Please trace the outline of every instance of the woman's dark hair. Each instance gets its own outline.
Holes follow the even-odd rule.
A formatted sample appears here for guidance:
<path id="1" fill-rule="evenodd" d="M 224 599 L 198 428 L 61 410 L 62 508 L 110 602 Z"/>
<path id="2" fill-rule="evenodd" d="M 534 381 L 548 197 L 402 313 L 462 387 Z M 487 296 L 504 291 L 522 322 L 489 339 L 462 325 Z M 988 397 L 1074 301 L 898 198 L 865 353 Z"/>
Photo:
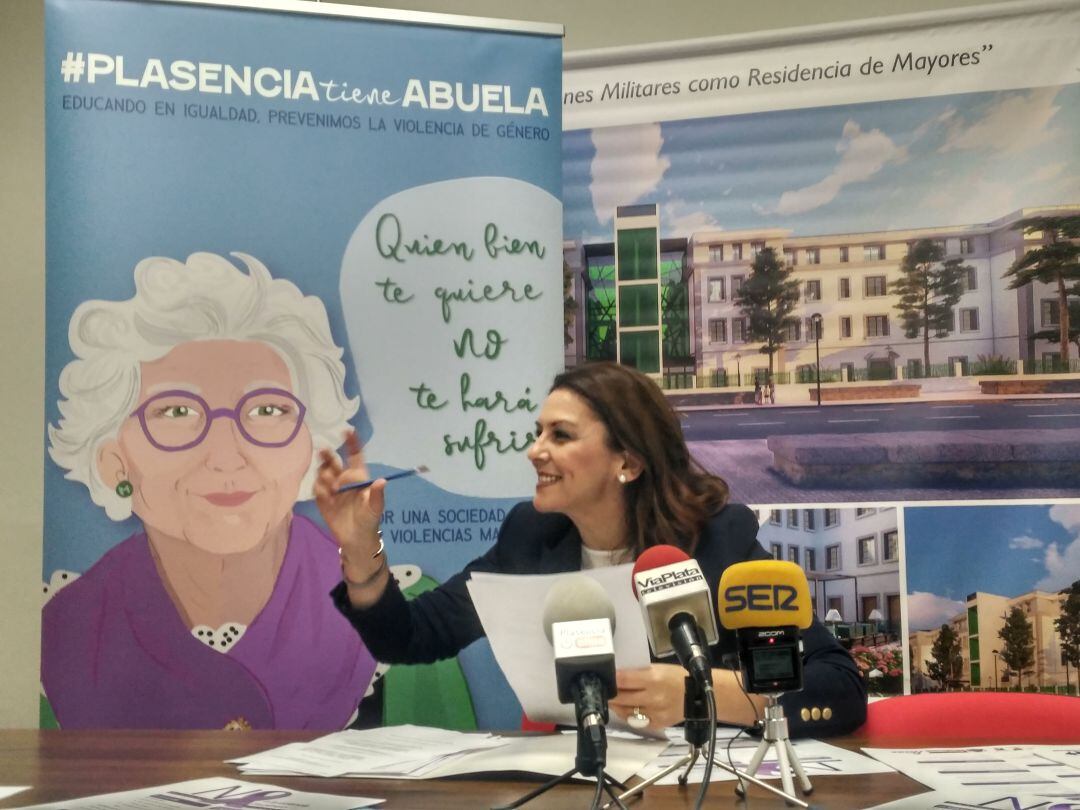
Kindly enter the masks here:
<path id="1" fill-rule="evenodd" d="M 629 452 L 644 466 L 640 476 L 626 485 L 629 544 L 635 557 L 648 546 L 670 543 L 693 555 L 698 535 L 708 518 L 727 503 L 728 485 L 720 478 L 705 472 L 689 454 L 678 417 L 659 388 L 651 379 L 635 369 L 609 362 L 593 362 L 574 367 L 555 377 L 551 391 L 562 389 L 575 393 L 585 401 L 606 427 L 609 446 L 614 452 Z"/>

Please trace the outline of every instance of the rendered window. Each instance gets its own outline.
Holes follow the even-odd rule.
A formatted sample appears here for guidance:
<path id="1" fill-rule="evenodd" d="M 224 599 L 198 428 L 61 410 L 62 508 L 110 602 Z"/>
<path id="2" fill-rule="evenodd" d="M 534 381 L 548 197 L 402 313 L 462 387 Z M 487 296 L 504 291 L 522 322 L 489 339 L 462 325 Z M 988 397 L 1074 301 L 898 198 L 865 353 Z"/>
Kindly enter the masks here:
<path id="1" fill-rule="evenodd" d="M 978 308 L 972 308 L 970 309 L 960 309 L 960 331 L 975 331 L 979 330 Z"/>
<path id="2" fill-rule="evenodd" d="M 765 241 L 754 241 L 750 243 L 750 258 L 752 259 L 757 257 L 761 251 L 765 249 Z"/>
<path id="3" fill-rule="evenodd" d="M 709 340 L 713 343 L 727 343 L 727 320 L 723 318 L 709 320 Z"/>
<path id="4" fill-rule="evenodd" d="M 826 570 L 835 570 L 841 568 L 841 548 L 839 544 L 826 547 L 825 551 L 826 557 Z"/>
<path id="5" fill-rule="evenodd" d="M 864 278 L 864 297 L 878 297 L 886 295 L 886 277 L 882 275 L 877 276 L 869 276 Z"/>
<path id="6" fill-rule="evenodd" d="M 852 338 L 852 319 L 848 316 L 842 316 L 840 319 L 840 338 Z"/>
<path id="7" fill-rule="evenodd" d="M 808 509 L 804 511 L 804 528 L 809 531 L 816 531 L 816 516 L 813 510 Z"/>
<path id="8" fill-rule="evenodd" d="M 1060 326 L 1059 309 L 1059 302 L 1055 299 L 1042 299 L 1040 303 L 1041 326 L 1046 327 Z"/>
<path id="9" fill-rule="evenodd" d="M 840 524 L 840 510 L 835 508 L 833 509 L 824 509 L 824 524 L 826 528 L 830 528 Z"/>
<path id="10" fill-rule="evenodd" d="M 723 245 L 711 245 L 709 248 L 709 261 L 716 263 L 723 261 Z"/>
<path id="11" fill-rule="evenodd" d="M 865 245 L 863 249 L 863 256 L 865 262 L 884 260 L 885 256 L 885 245 Z"/>
<path id="12" fill-rule="evenodd" d="M 778 543 L 770 543 L 770 552 L 774 560 L 783 560 L 783 549 L 782 544 Z"/>
<path id="13" fill-rule="evenodd" d="M 712 303 L 726 301 L 725 284 L 725 277 L 709 277 L 707 284 L 707 300 Z"/>
<path id="14" fill-rule="evenodd" d="M 819 301 L 821 298 L 821 284 L 820 280 L 810 280 L 806 282 L 804 296 L 806 301 Z"/>
<path id="15" fill-rule="evenodd" d="M 899 560 L 899 539 L 897 530 L 891 530 L 885 532 L 883 536 L 883 559 L 887 562 L 894 562 Z"/>
<path id="16" fill-rule="evenodd" d="M 820 248 L 808 248 L 806 251 L 806 263 L 811 265 L 820 264 Z"/>
<path id="17" fill-rule="evenodd" d="M 788 324 L 785 329 L 785 338 L 787 342 L 795 342 L 801 340 L 801 321 L 795 321 L 795 322 Z"/>
<path id="18" fill-rule="evenodd" d="M 880 337 L 889 335 L 889 324 L 887 315 L 872 315 L 865 318 L 865 333 L 866 337 Z"/>
<path id="19" fill-rule="evenodd" d="M 798 564 L 800 557 L 800 547 L 796 545 L 788 545 L 788 554 L 787 561 Z"/>
<path id="20" fill-rule="evenodd" d="M 824 318 L 816 320 L 811 317 L 806 319 L 806 337 L 808 341 L 816 340 L 820 340 L 824 338 Z"/>
<path id="21" fill-rule="evenodd" d="M 658 325 L 659 319 L 659 287 L 654 284 L 635 284 L 619 286 L 619 322 L 621 327 L 651 326 Z"/>
<path id="22" fill-rule="evenodd" d="M 797 263 L 797 254 L 794 248 L 786 248 L 784 251 L 784 256 L 785 264 L 789 266 L 795 266 Z"/>
<path id="23" fill-rule="evenodd" d="M 877 560 L 876 547 L 876 539 L 873 535 L 857 538 L 857 553 L 859 565 L 869 565 L 876 564 Z"/>
<path id="24" fill-rule="evenodd" d="M 745 280 L 745 276 L 741 275 L 733 275 L 731 278 L 731 294 L 733 299 L 737 296 L 741 289 Z"/>
<path id="25" fill-rule="evenodd" d="M 973 247 L 973 239 L 969 238 L 961 238 L 959 241 L 961 254 L 970 254 L 974 252 Z"/>
<path id="26" fill-rule="evenodd" d="M 769 519 L 771 524 L 779 526 L 782 525 L 782 515 L 781 510 L 775 509 L 770 511 L 770 517 Z"/>
<path id="27" fill-rule="evenodd" d="M 976 290 L 978 285 L 976 268 L 972 267 L 967 269 L 963 280 L 964 282 L 963 286 L 965 292 Z"/>
<path id="28" fill-rule="evenodd" d="M 799 527 L 799 509 L 789 509 L 787 512 L 787 526 L 795 528 Z"/>
<path id="29" fill-rule="evenodd" d="M 732 343 L 747 343 L 747 322 L 745 317 L 732 318 Z"/>
<path id="30" fill-rule="evenodd" d="M 849 246 L 841 246 L 839 249 L 839 258 L 840 262 L 845 263 L 849 261 Z"/>
<path id="31" fill-rule="evenodd" d="M 635 368 L 644 373 L 658 373 L 660 369 L 660 346 L 658 329 L 638 332 L 623 332 L 619 334 L 621 363 Z"/>
<path id="32" fill-rule="evenodd" d="M 869 508 L 857 507 L 855 511 L 856 518 L 861 518 L 866 516 L 871 515 L 876 513 L 876 508 Z"/>
<path id="33" fill-rule="evenodd" d="M 851 291 L 850 278 L 844 277 L 838 280 L 839 285 L 838 294 L 840 299 L 847 299 L 851 297 Z"/>
<path id="34" fill-rule="evenodd" d="M 816 571 L 816 554 L 815 550 L 811 548 L 804 549 L 804 568 L 808 571 Z"/>
<path id="35" fill-rule="evenodd" d="M 731 248 L 731 261 L 741 261 L 743 257 L 742 244 L 740 243 L 734 243 L 730 246 Z"/>
<path id="36" fill-rule="evenodd" d="M 623 229 L 617 232 L 618 268 L 618 278 L 623 281 L 630 280 L 657 279 L 658 275 L 657 238 L 657 230 L 652 228 Z"/>

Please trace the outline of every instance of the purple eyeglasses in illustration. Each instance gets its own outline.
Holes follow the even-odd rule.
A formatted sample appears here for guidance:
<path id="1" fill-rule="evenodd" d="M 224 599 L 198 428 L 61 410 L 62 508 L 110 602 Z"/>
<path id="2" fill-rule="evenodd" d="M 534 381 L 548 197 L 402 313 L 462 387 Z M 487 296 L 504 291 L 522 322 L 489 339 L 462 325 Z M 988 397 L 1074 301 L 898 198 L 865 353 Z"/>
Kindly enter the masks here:
<path id="1" fill-rule="evenodd" d="M 160 450 L 172 452 L 186 450 L 198 445 L 206 438 L 214 420 L 220 417 L 229 418 L 236 424 L 241 435 L 250 443 L 260 447 L 273 448 L 286 446 L 298 435 L 307 409 L 293 394 L 278 388 L 261 388 L 245 394 L 233 408 L 211 409 L 205 400 L 192 392 L 180 390 L 169 390 L 152 395 L 130 415 L 138 418 L 143 431 L 150 444 Z"/>

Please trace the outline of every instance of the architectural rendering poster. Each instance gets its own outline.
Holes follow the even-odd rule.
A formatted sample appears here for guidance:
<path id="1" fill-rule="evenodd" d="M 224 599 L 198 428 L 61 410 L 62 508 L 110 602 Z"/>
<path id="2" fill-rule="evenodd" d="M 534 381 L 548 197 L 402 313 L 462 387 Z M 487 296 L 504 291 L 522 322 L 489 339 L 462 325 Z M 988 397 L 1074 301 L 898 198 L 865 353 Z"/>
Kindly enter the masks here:
<path id="1" fill-rule="evenodd" d="M 435 585 L 490 547 L 507 505 L 531 492 L 533 473 L 523 454 L 543 393 L 560 367 L 560 27 L 474 21 L 466 30 L 430 14 L 362 20 L 347 7 L 277 2 L 272 10 L 184 3 L 50 0 L 47 4 L 47 441 L 43 632 L 43 723 L 76 727 L 344 728 L 359 709 L 361 723 L 423 721 L 460 727 L 517 725 L 521 713 L 482 644 L 437 667 L 380 668 L 327 598 L 340 576 L 338 556 L 310 500 L 317 451 L 340 447 L 347 428 L 359 430 L 375 475 L 427 466 L 428 473 L 391 483 L 383 529 L 389 559 L 408 596 Z"/>
<path id="2" fill-rule="evenodd" d="M 1080 7 L 1071 2 L 1007 4 L 849 24 L 569 56 L 564 83 L 564 259 L 576 299 L 566 360 L 616 356 L 659 376 L 679 411 L 695 457 L 730 483 L 733 498 L 761 508 L 762 538 L 776 554 L 802 563 L 816 588 L 817 611 L 851 647 L 902 643 L 904 504 L 1028 501 L 1050 505 L 1080 500 L 1080 61 Z M 898 654 L 891 648 L 872 668 L 878 686 L 894 678 Z M 1075 581 L 1080 573 L 1075 539 L 1058 545 Z M 947 548 L 954 538 L 924 525 L 930 546 Z M 944 554 L 941 564 L 963 566 L 961 555 Z"/>

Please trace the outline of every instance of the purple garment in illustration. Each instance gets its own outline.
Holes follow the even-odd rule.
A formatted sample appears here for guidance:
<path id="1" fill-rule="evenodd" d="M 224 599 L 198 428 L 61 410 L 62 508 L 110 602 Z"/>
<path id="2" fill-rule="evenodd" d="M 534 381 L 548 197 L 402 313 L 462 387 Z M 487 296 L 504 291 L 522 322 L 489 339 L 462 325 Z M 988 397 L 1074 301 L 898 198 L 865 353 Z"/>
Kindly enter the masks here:
<path id="1" fill-rule="evenodd" d="M 339 729 L 345 726 L 372 678 L 375 662 L 353 629 L 326 596 L 341 579 L 336 545 L 307 519 L 294 515 L 289 542 L 270 600 L 227 653 L 214 651 L 192 636 L 167 594 L 153 562 L 146 534 L 136 534 L 114 547 L 78 579 L 56 594 L 43 609 L 42 683 L 61 728 L 222 728 L 231 723 L 266 729 Z"/>

